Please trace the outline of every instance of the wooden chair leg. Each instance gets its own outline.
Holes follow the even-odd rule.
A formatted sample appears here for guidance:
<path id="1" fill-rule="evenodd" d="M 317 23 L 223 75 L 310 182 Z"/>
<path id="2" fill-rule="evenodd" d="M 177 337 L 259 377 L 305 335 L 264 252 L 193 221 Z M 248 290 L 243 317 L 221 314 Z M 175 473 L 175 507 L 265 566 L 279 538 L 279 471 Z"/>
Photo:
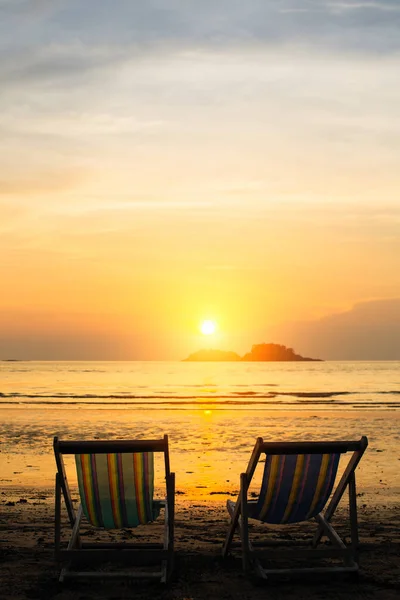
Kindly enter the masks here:
<path id="1" fill-rule="evenodd" d="M 240 498 L 240 495 L 232 512 L 229 507 L 229 499 L 227 503 L 227 508 L 230 515 L 231 519 L 225 541 L 222 550 L 222 557 L 225 558 L 228 554 L 230 547 L 232 543 L 233 537 L 238 526 L 239 512 L 238 508 L 238 504 L 241 505 Z"/>
<path id="2" fill-rule="evenodd" d="M 317 515 L 316 514 L 315 519 L 324 533 L 325 533 L 333 545 L 344 550 L 346 546 L 343 541 L 332 526 L 324 517 L 321 513 Z"/>
<path id="3" fill-rule="evenodd" d="M 349 481 L 349 514 L 350 518 L 351 538 L 351 545 L 352 549 L 353 559 L 357 564 L 358 561 L 358 550 L 359 546 L 358 525 L 357 509 L 356 492 L 356 486 L 355 473 L 353 473 Z"/>
<path id="4" fill-rule="evenodd" d="M 80 503 L 77 513 L 75 523 L 72 530 L 70 539 L 68 545 L 67 550 L 71 550 L 75 549 L 80 546 L 80 542 L 79 531 L 81 521 L 83 514 L 82 506 Z M 69 561 L 66 566 L 62 568 L 59 579 L 58 581 L 62 583 L 68 574 L 71 565 L 71 561 Z"/>
<path id="5" fill-rule="evenodd" d="M 55 482 L 55 534 L 54 532 L 55 538 L 55 555 L 57 559 L 58 553 L 60 549 L 61 529 L 61 488 L 60 477 L 59 473 L 56 473 Z"/>
<path id="6" fill-rule="evenodd" d="M 175 524 L 175 473 L 171 473 L 170 476 L 171 481 L 170 490 L 170 506 L 169 510 L 168 531 L 168 580 L 172 574 L 174 559 L 174 546 Z"/>
<path id="7" fill-rule="evenodd" d="M 324 516 L 326 521 L 330 521 L 341 499 L 352 476 L 362 457 L 365 450 L 365 446 L 362 450 L 355 451 L 352 456 L 331 499 L 329 504 L 325 511 Z M 323 528 L 319 527 L 313 539 L 313 545 L 316 546 L 319 542 L 323 533 Z"/>
<path id="8" fill-rule="evenodd" d="M 164 534 L 163 549 L 168 552 L 169 538 L 169 520 L 170 518 L 168 500 L 168 490 L 167 492 L 167 497 L 165 501 L 164 510 Z M 168 559 L 166 559 L 161 561 L 161 583 L 166 583 L 168 578 Z"/>
<path id="9" fill-rule="evenodd" d="M 249 543 L 248 520 L 248 510 L 247 497 L 248 485 L 246 473 L 242 473 L 240 478 L 241 486 L 240 490 L 241 502 L 241 529 L 242 551 L 242 557 L 243 571 L 247 574 L 250 570 Z"/>
<path id="10" fill-rule="evenodd" d="M 162 570 L 161 582 L 166 584 L 172 573 L 174 553 L 174 537 L 175 501 L 175 473 L 170 473 L 170 474 L 167 480 L 167 496 L 165 504 L 164 538 L 164 548 L 167 552 L 167 559 L 162 561 L 162 565 L 161 572 Z"/>

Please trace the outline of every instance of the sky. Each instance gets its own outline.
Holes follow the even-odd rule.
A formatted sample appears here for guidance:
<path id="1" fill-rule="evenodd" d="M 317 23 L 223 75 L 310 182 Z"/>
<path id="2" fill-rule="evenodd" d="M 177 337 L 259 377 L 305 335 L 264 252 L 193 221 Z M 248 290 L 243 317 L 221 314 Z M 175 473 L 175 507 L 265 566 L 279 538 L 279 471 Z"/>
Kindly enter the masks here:
<path id="1" fill-rule="evenodd" d="M 246 353 L 254 343 L 273 342 L 293 346 L 296 352 L 328 359 L 400 359 L 400 3 L 396 0 L 157 0 L 85 0 L 0 0 L 0 358 L 59 360 L 109 359 L 178 360 L 205 346 Z M 217 333 L 205 339 L 198 327 L 205 318 L 217 321 Z"/>

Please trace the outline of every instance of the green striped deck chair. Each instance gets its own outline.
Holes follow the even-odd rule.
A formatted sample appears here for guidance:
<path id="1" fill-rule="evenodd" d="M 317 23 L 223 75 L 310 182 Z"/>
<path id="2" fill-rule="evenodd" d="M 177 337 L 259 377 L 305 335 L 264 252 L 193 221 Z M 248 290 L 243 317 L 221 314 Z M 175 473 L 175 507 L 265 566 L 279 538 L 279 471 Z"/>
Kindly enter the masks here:
<path id="1" fill-rule="evenodd" d="M 263 442 L 263 438 L 258 438 L 254 448 L 246 472 L 240 476 L 240 492 L 236 502 L 226 501 L 231 520 L 222 553 L 225 558 L 233 544 L 234 532 L 240 532 L 243 570 L 246 574 L 252 571 L 264 579 L 274 574 L 321 573 L 332 571 L 354 572 L 358 570 L 358 536 L 355 471 L 368 444 L 366 436 L 357 441 L 319 442 Z M 316 520 L 317 529 L 312 540 L 311 548 L 282 547 L 282 541 L 269 540 L 250 543 L 248 518 L 270 525 L 284 525 Z M 347 488 L 349 496 L 350 544 L 345 543 L 330 522 Z M 265 462 L 260 491 L 256 499 L 249 499 L 248 490 L 260 459 L 265 456 Z M 272 566 L 280 559 L 298 563 L 299 557 L 307 560 L 320 559 L 325 561 L 316 566 Z M 341 477 L 335 488 L 339 463 L 342 456 L 348 452 L 352 453 L 348 459 Z M 260 551 L 256 552 L 256 547 L 270 548 L 262 554 L 269 562 L 269 567 L 263 567 L 260 561 Z M 330 543 L 322 548 L 317 546 L 324 534 Z"/>
<path id="2" fill-rule="evenodd" d="M 112 441 L 64 441 L 54 438 L 54 450 L 57 467 L 55 505 L 55 540 L 56 558 L 62 565 L 60 581 L 70 578 L 120 577 L 135 578 L 158 578 L 165 583 L 171 574 L 173 557 L 175 477 L 170 471 L 168 441 L 168 435 L 158 440 Z M 91 543 L 83 541 L 81 525 L 104 529 L 130 529 L 153 522 L 158 518 L 162 508 L 165 514 L 164 539 L 162 543 Z M 74 454 L 80 499 L 78 510 L 74 510 L 63 457 Z M 154 464 L 155 456 L 164 456 L 166 499 L 154 500 Z M 130 564 L 129 570 L 117 571 L 79 570 L 79 564 L 91 562 L 107 562 L 116 561 Z M 67 548 L 61 548 L 61 500 L 63 496 L 72 532 Z M 159 565 L 156 569 L 149 567 Z"/>

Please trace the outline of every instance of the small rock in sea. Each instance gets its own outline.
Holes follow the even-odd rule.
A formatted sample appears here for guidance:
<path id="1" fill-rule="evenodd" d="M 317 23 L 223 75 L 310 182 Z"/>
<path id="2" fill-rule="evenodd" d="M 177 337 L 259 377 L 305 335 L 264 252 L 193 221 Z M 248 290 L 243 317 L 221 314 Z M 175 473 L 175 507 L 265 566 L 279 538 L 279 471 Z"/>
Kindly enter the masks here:
<path id="1" fill-rule="evenodd" d="M 193 471 L 186 471 L 187 474 L 193 474 Z"/>
<path id="2" fill-rule="evenodd" d="M 28 501 L 28 500 L 24 498 L 20 498 L 18 501 L 18 503 L 24 504 L 29 502 Z"/>
<path id="3" fill-rule="evenodd" d="M 6 506 L 15 506 L 15 502 L 11 501 L 10 501 L 6 503 Z"/>

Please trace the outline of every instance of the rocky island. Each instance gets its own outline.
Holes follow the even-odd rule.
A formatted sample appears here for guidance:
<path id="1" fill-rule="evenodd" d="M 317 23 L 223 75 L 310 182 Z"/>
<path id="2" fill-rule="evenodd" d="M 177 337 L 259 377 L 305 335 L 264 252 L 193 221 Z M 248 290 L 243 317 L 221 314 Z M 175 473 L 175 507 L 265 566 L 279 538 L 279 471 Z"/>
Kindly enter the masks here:
<path id="1" fill-rule="evenodd" d="M 207 349 L 203 349 L 189 355 L 183 362 L 192 361 L 242 361 L 241 357 L 236 353 L 231 351 L 227 351 Z"/>
<path id="2" fill-rule="evenodd" d="M 320 361 L 320 359 L 306 357 L 296 354 L 292 348 L 288 348 L 283 345 L 272 343 L 253 344 L 251 351 L 240 357 L 236 352 L 210 349 L 206 350 L 201 350 L 189 355 L 183 362 L 198 361 L 241 361 L 246 362 L 255 361 L 259 362 L 266 361 Z"/>

